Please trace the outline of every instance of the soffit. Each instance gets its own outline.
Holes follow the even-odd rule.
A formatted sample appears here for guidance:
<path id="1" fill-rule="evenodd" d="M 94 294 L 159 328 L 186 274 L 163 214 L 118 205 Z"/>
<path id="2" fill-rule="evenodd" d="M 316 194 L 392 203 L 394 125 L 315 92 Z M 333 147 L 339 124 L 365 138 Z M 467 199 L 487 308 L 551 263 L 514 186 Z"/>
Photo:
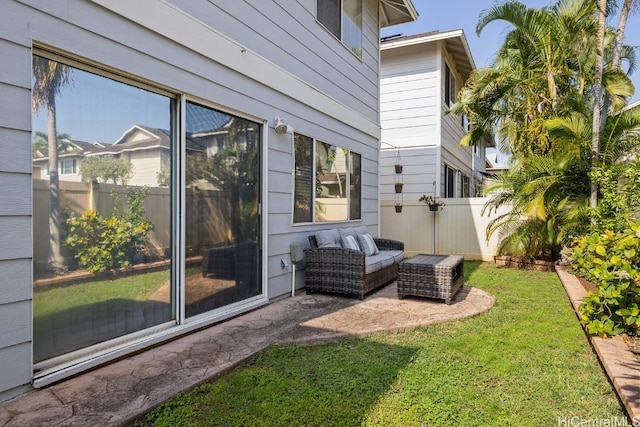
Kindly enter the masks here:
<path id="1" fill-rule="evenodd" d="M 384 27 L 416 21 L 418 18 L 418 13 L 411 0 L 380 0 L 381 10 L 381 15 L 380 26 L 384 28 Z"/>

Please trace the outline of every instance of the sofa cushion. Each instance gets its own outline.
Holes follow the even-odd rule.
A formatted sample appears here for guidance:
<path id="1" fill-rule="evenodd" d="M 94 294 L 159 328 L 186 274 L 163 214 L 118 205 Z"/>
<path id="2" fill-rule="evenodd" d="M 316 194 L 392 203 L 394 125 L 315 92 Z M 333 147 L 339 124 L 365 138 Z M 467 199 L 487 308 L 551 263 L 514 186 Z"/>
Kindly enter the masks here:
<path id="1" fill-rule="evenodd" d="M 332 229 L 328 230 L 320 230 L 315 233 L 317 243 L 319 248 L 334 247 L 342 247 L 341 245 L 340 234 L 337 229 Z"/>
<path id="2" fill-rule="evenodd" d="M 381 252 L 377 255 L 369 256 L 371 257 L 366 257 L 365 263 L 369 261 L 373 263 L 378 262 L 381 264 L 381 268 L 384 268 L 392 265 L 395 261 L 393 257 L 388 254 L 385 254 Z"/>
<path id="3" fill-rule="evenodd" d="M 379 250 L 370 234 L 358 234 L 357 239 L 360 247 L 367 257 L 368 256 L 379 254 Z"/>
<path id="4" fill-rule="evenodd" d="M 366 226 L 360 226 L 358 227 L 354 227 L 354 230 L 357 235 L 371 234 Z"/>
<path id="5" fill-rule="evenodd" d="M 353 227 L 347 227 L 345 228 L 340 228 L 338 229 L 340 236 L 353 236 L 354 238 L 358 235 Z"/>
<path id="6" fill-rule="evenodd" d="M 344 249 L 352 249 L 360 251 L 361 250 L 354 236 L 348 235 L 343 235 L 342 238 L 342 245 Z"/>
<path id="7" fill-rule="evenodd" d="M 382 267 L 382 262 L 379 260 L 374 259 L 374 257 L 365 257 L 365 274 L 370 274 L 375 272 L 381 269 Z"/>
<path id="8" fill-rule="evenodd" d="M 398 263 L 402 261 L 404 257 L 404 252 L 400 250 L 381 250 L 378 255 L 382 255 L 393 258 L 394 262 Z"/>

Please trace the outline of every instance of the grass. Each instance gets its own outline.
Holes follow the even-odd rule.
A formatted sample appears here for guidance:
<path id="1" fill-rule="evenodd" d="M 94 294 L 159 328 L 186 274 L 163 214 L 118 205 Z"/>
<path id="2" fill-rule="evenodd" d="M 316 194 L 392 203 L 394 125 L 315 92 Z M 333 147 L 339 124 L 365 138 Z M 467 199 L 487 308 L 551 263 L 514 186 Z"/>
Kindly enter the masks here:
<path id="1" fill-rule="evenodd" d="M 373 336 L 362 339 L 344 339 L 325 345 L 272 347 L 243 366 L 213 382 L 204 384 L 190 393 L 182 394 L 151 412 L 138 426 L 265 426 L 278 425 L 323 426 L 515 426 L 537 426 L 558 425 L 559 419 L 607 419 L 624 416 L 624 412 L 575 317 L 556 274 L 498 268 L 490 264 L 467 262 L 465 266 L 468 284 L 487 291 L 496 297 L 495 306 L 488 312 L 469 319 L 421 328 L 407 333 Z"/>

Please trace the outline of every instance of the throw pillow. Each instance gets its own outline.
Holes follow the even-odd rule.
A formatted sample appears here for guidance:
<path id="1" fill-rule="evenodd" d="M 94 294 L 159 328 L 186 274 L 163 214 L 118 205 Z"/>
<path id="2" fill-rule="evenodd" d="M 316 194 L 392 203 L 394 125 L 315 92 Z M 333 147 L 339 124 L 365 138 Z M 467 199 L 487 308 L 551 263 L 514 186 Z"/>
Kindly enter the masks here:
<path id="1" fill-rule="evenodd" d="M 341 239 L 342 239 L 342 244 L 343 248 L 348 249 L 352 249 L 360 251 L 360 248 L 354 237 L 349 235 L 343 235 Z"/>
<path id="2" fill-rule="evenodd" d="M 339 230 L 338 228 L 340 236 L 345 236 L 347 235 L 355 237 L 357 234 L 353 227 L 349 227 L 345 228 L 341 228 Z"/>
<path id="3" fill-rule="evenodd" d="M 317 243 L 319 248 L 332 247 L 340 247 L 340 235 L 337 229 L 331 229 L 329 230 L 320 230 L 315 233 Z"/>
<path id="4" fill-rule="evenodd" d="M 358 242 L 366 256 L 370 256 L 378 254 L 379 250 L 373 239 L 371 235 L 367 233 L 368 234 L 361 234 L 357 236 Z"/>

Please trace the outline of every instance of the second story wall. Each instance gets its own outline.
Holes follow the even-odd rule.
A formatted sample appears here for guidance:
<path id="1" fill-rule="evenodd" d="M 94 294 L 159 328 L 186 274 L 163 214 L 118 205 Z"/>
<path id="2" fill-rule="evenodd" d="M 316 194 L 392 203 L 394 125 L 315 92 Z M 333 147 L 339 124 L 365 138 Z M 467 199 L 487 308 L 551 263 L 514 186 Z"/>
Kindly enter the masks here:
<path id="1" fill-rule="evenodd" d="M 440 107 L 439 91 L 440 87 L 437 51 L 435 44 L 409 46 L 401 49 L 383 50 L 381 54 L 381 108 L 382 140 L 398 147 L 434 146 L 439 145 Z"/>
<path id="2" fill-rule="evenodd" d="M 287 0 L 257 1 L 219 0 L 214 2 L 206 0 L 169 0 L 171 4 L 265 58 L 374 122 L 378 123 L 378 41 L 379 35 L 378 0 L 363 0 L 362 43 L 361 59 L 316 20 L 316 0 Z"/>

